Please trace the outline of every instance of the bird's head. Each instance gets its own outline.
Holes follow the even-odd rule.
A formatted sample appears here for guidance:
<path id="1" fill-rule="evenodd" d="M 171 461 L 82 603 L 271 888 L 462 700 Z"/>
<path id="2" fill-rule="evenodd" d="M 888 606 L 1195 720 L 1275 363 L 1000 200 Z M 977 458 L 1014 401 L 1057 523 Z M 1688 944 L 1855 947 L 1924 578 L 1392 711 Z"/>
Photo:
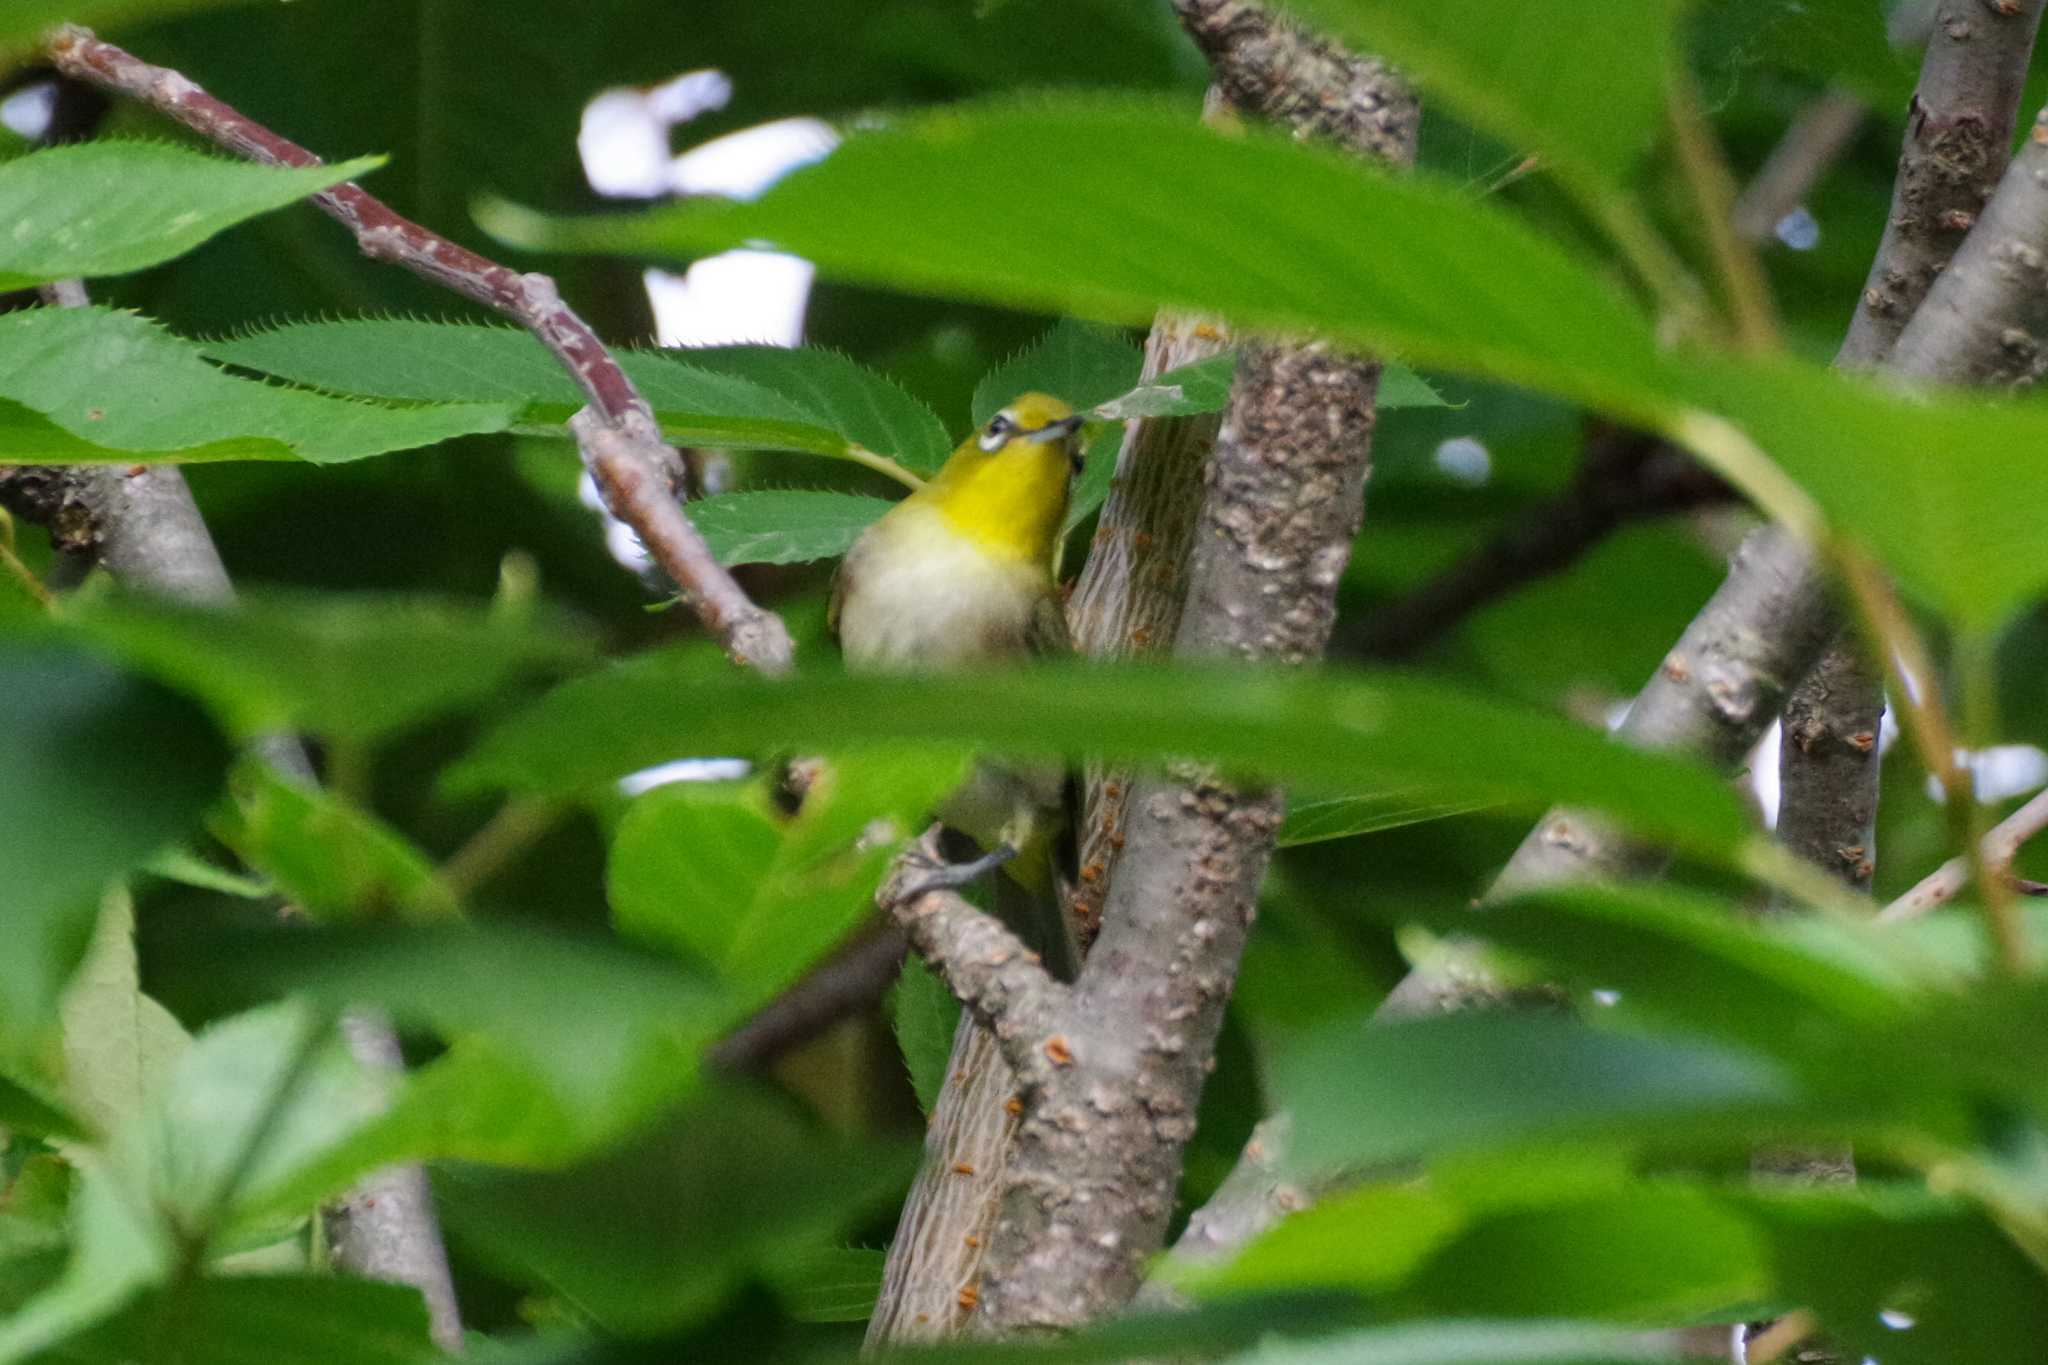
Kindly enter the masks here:
<path id="1" fill-rule="evenodd" d="M 1043 393 L 1027 392 L 1019 396 L 989 419 L 976 438 L 976 446 L 985 453 L 996 454 L 1017 445 L 1055 446 L 1065 454 L 1077 473 L 1079 466 L 1078 445 L 1073 439 L 1082 424 L 1082 418 L 1064 401 Z"/>
<path id="2" fill-rule="evenodd" d="M 952 459 L 920 496 L 938 508 L 959 529 L 1000 552 L 1050 564 L 1067 505 L 1071 476 L 1080 469 L 1080 444 L 1077 435 L 1083 420 L 1066 401 L 1033 391 L 1014 398 L 960 445 Z"/>

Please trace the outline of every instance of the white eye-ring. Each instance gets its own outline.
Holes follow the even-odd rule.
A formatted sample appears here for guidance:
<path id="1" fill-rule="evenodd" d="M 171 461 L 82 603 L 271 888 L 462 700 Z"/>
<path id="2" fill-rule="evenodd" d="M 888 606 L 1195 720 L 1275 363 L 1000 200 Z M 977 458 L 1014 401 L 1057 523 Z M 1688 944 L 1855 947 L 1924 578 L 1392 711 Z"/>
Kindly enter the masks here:
<path id="1" fill-rule="evenodd" d="M 978 441 L 979 447 L 986 452 L 994 452 L 1001 449 L 1006 443 L 1014 427 L 1014 422 L 1007 412 L 998 414 L 989 421 Z"/>

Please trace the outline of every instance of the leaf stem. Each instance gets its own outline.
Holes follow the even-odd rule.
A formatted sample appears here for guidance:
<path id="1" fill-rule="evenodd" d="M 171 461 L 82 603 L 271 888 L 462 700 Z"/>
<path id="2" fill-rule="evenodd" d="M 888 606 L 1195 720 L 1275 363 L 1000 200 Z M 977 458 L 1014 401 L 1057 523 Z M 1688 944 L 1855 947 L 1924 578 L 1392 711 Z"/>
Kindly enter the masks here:
<path id="1" fill-rule="evenodd" d="M 1734 324 L 1737 342 L 1747 352 L 1765 352 L 1778 349 L 1782 341 L 1775 308 L 1754 250 L 1734 229 L 1734 213 L 1737 191 L 1725 159 L 1701 110 L 1695 83 L 1682 64 L 1676 64 L 1666 80 L 1667 113 L 1679 162 Z"/>
<path id="2" fill-rule="evenodd" d="M 532 798 L 508 800 L 452 854 L 440 865 L 437 878 L 456 900 L 464 901 L 558 823 L 563 809 L 554 803 Z"/>
<path id="3" fill-rule="evenodd" d="M 849 442 L 844 458 L 883 474 L 914 491 L 922 489 L 926 481 L 893 459 L 869 450 L 860 444 Z"/>
<path id="4" fill-rule="evenodd" d="M 0 568 L 4 568 L 8 575 L 18 580 L 24 590 L 46 610 L 54 609 L 55 598 L 48 588 L 16 554 L 15 522 L 9 513 L 0 508 Z"/>

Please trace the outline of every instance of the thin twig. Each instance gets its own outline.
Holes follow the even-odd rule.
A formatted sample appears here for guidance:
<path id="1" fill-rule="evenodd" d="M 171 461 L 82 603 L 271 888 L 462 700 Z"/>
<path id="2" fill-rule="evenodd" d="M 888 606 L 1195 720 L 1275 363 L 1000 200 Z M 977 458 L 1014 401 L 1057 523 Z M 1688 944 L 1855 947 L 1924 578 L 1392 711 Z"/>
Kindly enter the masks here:
<path id="1" fill-rule="evenodd" d="M 72 469 L 26 466 L 0 472 L 0 495 L 50 529 L 53 545 L 99 562 L 125 588 L 176 600 L 217 606 L 232 603 L 235 591 L 217 547 L 177 465 L 118 470 L 93 465 Z M 328 1226 L 336 1263 L 352 1273 L 416 1287 L 426 1303 L 433 1340 L 448 1351 L 461 1350 L 463 1329 L 437 1217 L 422 1167 L 414 1162 L 374 1172 L 339 1202 Z M 342 1030 L 352 1057 L 366 1069 L 396 1074 L 404 1069 L 397 1038 L 388 1020 L 354 1009 L 343 1016 Z M 295 736 L 261 736 L 252 747 L 288 781 L 309 785 L 315 781 L 313 765 Z M 51 294 L 63 306 L 86 306 L 90 301 L 81 282 Z"/>
<path id="2" fill-rule="evenodd" d="M 1890 903 L 1878 915 L 1879 922 L 1894 922 L 1918 917 L 1954 900 L 1970 883 L 1980 865 L 1995 877 L 2006 877 L 2023 844 L 2048 828 L 2048 790 L 2038 794 L 1984 835 L 1979 844 L 1978 857 L 1973 861 L 1966 853 L 1955 856 Z"/>
<path id="3" fill-rule="evenodd" d="M 1747 241 L 1760 244 L 1768 240 L 1785 217 L 1800 207 L 1845 151 L 1868 116 L 1862 98 L 1844 87 L 1832 87 L 1805 105 L 1736 201 L 1731 216 L 1734 230 Z"/>
<path id="4" fill-rule="evenodd" d="M 558 823 L 563 813 L 561 806 L 541 799 L 515 798 L 507 801 L 438 867 L 438 879 L 458 902 L 467 899 Z"/>
<path id="5" fill-rule="evenodd" d="M 686 470 L 678 451 L 662 441 L 652 410 L 597 336 L 563 300 L 549 276 L 516 272 L 399 215 L 355 184 L 347 183 L 311 196 L 318 207 L 352 231 L 365 256 L 393 264 L 484 305 L 526 327 L 552 352 L 591 401 L 569 425 L 611 513 L 630 525 L 688 603 L 735 660 L 774 675 L 788 672 L 794 648 L 781 618 L 756 606 L 709 550 L 674 498 Z M 54 31 L 46 50 L 63 73 L 139 100 L 233 152 L 262 163 L 301 167 L 323 164 L 318 156 L 242 115 L 176 71 L 150 65 L 78 26 L 65 24 Z"/>
<path id="6" fill-rule="evenodd" d="M 824 1032 L 828 1027 L 877 1005 L 898 978 L 909 945 L 901 929 L 892 924 L 876 929 L 816 967 L 710 1049 L 706 1061 L 715 1068 L 731 1073 L 754 1074 L 764 1070 L 790 1051 Z"/>
<path id="7" fill-rule="evenodd" d="M 1624 524 L 1732 500 L 1729 485 L 1685 453 L 1642 433 L 1608 428 L 1591 437 L 1571 486 L 1530 506 L 1485 543 L 1407 593 L 1371 611 L 1349 630 L 1340 620 L 1334 652 L 1387 662 L 1411 658 L 1483 608 L 1534 582 L 1568 568 Z"/>

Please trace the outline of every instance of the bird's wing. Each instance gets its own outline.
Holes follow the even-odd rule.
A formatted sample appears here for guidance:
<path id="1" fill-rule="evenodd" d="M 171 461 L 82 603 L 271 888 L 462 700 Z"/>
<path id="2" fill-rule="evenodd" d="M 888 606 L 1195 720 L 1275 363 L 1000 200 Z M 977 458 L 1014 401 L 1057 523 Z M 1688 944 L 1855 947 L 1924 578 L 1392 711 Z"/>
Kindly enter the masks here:
<path id="1" fill-rule="evenodd" d="M 1073 646 L 1062 604 L 1056 591 L 1040 598 L 1034 607 L 1025 642 L 1027 654 L 1039 658 L 1059 658 L 1073 653 Z"/>

